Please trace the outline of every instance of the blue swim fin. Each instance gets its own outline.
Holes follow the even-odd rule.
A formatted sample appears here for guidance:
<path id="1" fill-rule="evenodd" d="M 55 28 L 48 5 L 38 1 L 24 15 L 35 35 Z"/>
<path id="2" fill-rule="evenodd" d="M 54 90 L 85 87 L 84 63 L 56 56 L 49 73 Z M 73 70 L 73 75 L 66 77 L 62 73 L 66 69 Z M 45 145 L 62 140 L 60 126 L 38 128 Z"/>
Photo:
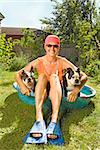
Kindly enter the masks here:
<path id="1" fill-rule="evenodd" d="M 47 130 L 46 134 L 47 134 L 48 137 L 48 134 L 55 135 L 57 135 L 57 138 L 54 139 L 48 138 L 48 143 L 54 145 L 64 145 L 64 140 L 60 126 L 60 124 L 58 123 L 51 122 L 48 127 Z"/>
<path id="2" fill-rule="evenodd" d="M 47 142 L 46 129 L 45 122 L 43 121 L 36 121 L 32 127 L 30 131 L 25 137 L 24 139 L 24 143 L 29 144 L 35 143 L 36 144 L 46 144 Z M 34 134 L 38 134 L 37 133 L 42 135 L 39 137 L 34 137 L 33 138 L 32 133 Z"/>

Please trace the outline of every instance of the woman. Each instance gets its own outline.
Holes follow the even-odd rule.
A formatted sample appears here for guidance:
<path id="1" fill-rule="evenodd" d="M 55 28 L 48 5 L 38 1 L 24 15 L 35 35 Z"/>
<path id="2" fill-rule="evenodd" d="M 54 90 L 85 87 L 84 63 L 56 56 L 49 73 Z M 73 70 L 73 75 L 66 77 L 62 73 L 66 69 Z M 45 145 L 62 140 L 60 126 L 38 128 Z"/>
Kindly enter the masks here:
<path id="1" fill-rule="evenodd" d="M 38 77 L 38 81 L 35 90 L 36 108 L 36 120 L 35 127 L 37 122 L 41 123 L 44 122 L 42 110 L 43 103 L 46 97 L 46 88 L 49 81 L 50 86 L 49 95 L 52 105 L 52 112 L 51 121 L 48 127 L 47 126 L 46 134 L 47 138 L 52 139 L 54 139 L 53 140 L 57 138 L 57 135 L 54 134 L 54 129 L 56 128 L 58 115 L 59 110 L 62 97 L 62 91 L 61 87 L 63 72 L 63 70 L 70 67 L 71 68 L 75 70 L 77 67 L 75 66 L 69 61 L 65 58 L 60 56 L 58 56 L 60 49 L 60 40 L 58 36 L 54 35 L 50 35 L 45 38 L 44 48 L 46 53 L 45 55 L 34 60 L 27 65 L 23 70 L 30 71 L 31 67 L 36 68 L 39 75 Z M 80 86 L 76 86 L 69 96 L 68 95 L 68 100 L 69 102 L 73 102 L 75 101 L 80 90 L 83 86 L 87 80 L 87 78 L 86 74 L 81 71 L 81 84 Z M 21 79 L 21 75 L 22 71 L 21 69 L 16 75 L 16 79 L 21 89 L 22 94 L 30 95 L 30 91 L 23 83 Z M 41 131 L 38 130 L 38 132 L 34 132 L 34 128 L 32 134 L 33 139 L 34 138 L 41 138 L 42 134 L 41 135 Z M 51 129 L 52 127 L 52 131 Z"/>

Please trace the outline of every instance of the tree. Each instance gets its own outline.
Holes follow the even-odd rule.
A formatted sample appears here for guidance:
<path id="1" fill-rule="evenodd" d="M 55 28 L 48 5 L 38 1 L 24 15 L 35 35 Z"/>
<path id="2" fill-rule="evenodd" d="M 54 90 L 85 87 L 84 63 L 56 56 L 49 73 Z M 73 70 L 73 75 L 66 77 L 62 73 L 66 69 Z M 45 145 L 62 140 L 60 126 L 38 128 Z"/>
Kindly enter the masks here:
<path id="1" fill-rule="evenodd" d="M 100 19 L 96 19 L 100 17 L 100 16 L 97 12 L 95 4 L 95 0 L 91 1 L 92 0 L 63 0 L 62 3 L 60 3 L 54 0 L 55 1 L 52 0 L 54 4 L 54 11 L 52 12 L 54 16 L 54 17 L 48 19 L 48 18 L 41 20 L 43 24 L 46 24 L 47 28 L 44 30 L 49 30 L 58 35 L 61 39 L 63 44 L 65 43 L 69 43 L 74 45 L 74 46 L 77 50 L 77 56 L 79 60 L 83 67 L 84 68 L 86 68 L 91 62 L 92 61 L 98 61 L 98 60 L 100 57 L 100 51 L 99 53 L 100 47 L 99 39 L 100 23 Z M 80 60 L 79 58 L 80 56 Z"/>
<path id="2" fill-rule="evenodd" d="M 39 33 L 39 35 L 37 35 L 37 32 L 39 31 L 34 31 L 28 28 L 26 29 L 24 29 L 22 30 L 23 34 L 23 38 L 22 36 L 21 40 L 18 40 L 17 39 L 16 44 L 21 46 L 21 52 L 22 50 L 24 54 L 27 55 L 29 56 L 27 57 L 32 57 L 28 59 L 33 59 L 37 57 L 38 55 L 42 55 L 43 52 L 44 54 L 43 44 L 43 40 L 45 37 L 45 33 L 43 32 Z"/>

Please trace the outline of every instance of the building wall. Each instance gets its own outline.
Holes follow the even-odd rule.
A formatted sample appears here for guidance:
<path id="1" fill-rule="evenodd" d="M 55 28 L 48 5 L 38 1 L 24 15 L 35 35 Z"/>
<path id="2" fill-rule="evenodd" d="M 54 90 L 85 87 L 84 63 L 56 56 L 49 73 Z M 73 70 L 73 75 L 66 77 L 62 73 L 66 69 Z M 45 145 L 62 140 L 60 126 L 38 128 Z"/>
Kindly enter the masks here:
<path id="1" fill-rule="evenodd" d="M 65 57 L 69 60 L 76 65 L 79 65 L 79 52 L 75 49 L 76 48 L 72 45 L 67 44 L 65 45 L 61 48 L 60 55 Z"/>
<path id="2" fill-rule="evenodd" d="M 64 45 L 63 45 L 62 49 L 61 47 L 60 55 L 65 57 L 71 61 L 72 63 L 77 64 L 78 64 L 79 60 L 79 54 L 73 45 L 66 44 Z M 12 28 L 2 27 L 1 30 L 2 28 L 2 33 L 5 33 L 7 38 L 11 37 L 13 40 L 16 39 L 21 39 L 23 37 L 22 28 Z M 29 55 L 30 59 L 32 59 L 32 50 L 30 49 L 26 50 L 28 49 L 23 49 L 19 46 L 15 46 L 14 50 L 17 54 L 21 52 L 21 51 Z M 29 29 L 31 30 L 37 34 L 38 37 L 40 35 L 44 32 L 42 30 L 34 29 Z M 44 53 L 40 54 L 42 53 L 39 53 L 39 56 L 41 56 L 45 54 L 45 50 Z M 44 34 L 48 35 L 47 33 Z"/>

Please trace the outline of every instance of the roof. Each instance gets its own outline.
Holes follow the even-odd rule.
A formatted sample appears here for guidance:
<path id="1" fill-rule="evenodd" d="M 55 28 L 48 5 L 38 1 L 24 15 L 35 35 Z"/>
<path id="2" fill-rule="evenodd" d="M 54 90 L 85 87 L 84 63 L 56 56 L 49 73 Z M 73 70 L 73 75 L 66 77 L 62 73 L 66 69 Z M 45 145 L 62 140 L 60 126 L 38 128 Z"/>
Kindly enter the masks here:
<path id="1" fill-rule="evenodd" d="M 0 12 L 0 21 L 5 18 Z"/>
<path id="2" fill-rule="evenodd" d="M 46 36 L 50 33 L 48 33 L 42 30 L 34 28 L 23 28 L 9 27 L 1 27 L 1 33 L 4 33 L 8 36 L 17 36 L 15 37 L 21 36 L 22 37 L 24 35 L 22 31 L 24 29 L 28 29 L 32 31 L 37 35 L 35 36 L 39 36 L 43 33 L 45 33 L 45 37 Z"/>
<path id="3" fill-rule="evenodd" d="M 1 33 L 6 33 L 6 35 L 23 35 L 22 30 L 26 28 L 22 28 L 10 27 L 1 27 Z M 33 31 L 36 31 L 38 29 L 33 28 L 29 28 Z"/>

